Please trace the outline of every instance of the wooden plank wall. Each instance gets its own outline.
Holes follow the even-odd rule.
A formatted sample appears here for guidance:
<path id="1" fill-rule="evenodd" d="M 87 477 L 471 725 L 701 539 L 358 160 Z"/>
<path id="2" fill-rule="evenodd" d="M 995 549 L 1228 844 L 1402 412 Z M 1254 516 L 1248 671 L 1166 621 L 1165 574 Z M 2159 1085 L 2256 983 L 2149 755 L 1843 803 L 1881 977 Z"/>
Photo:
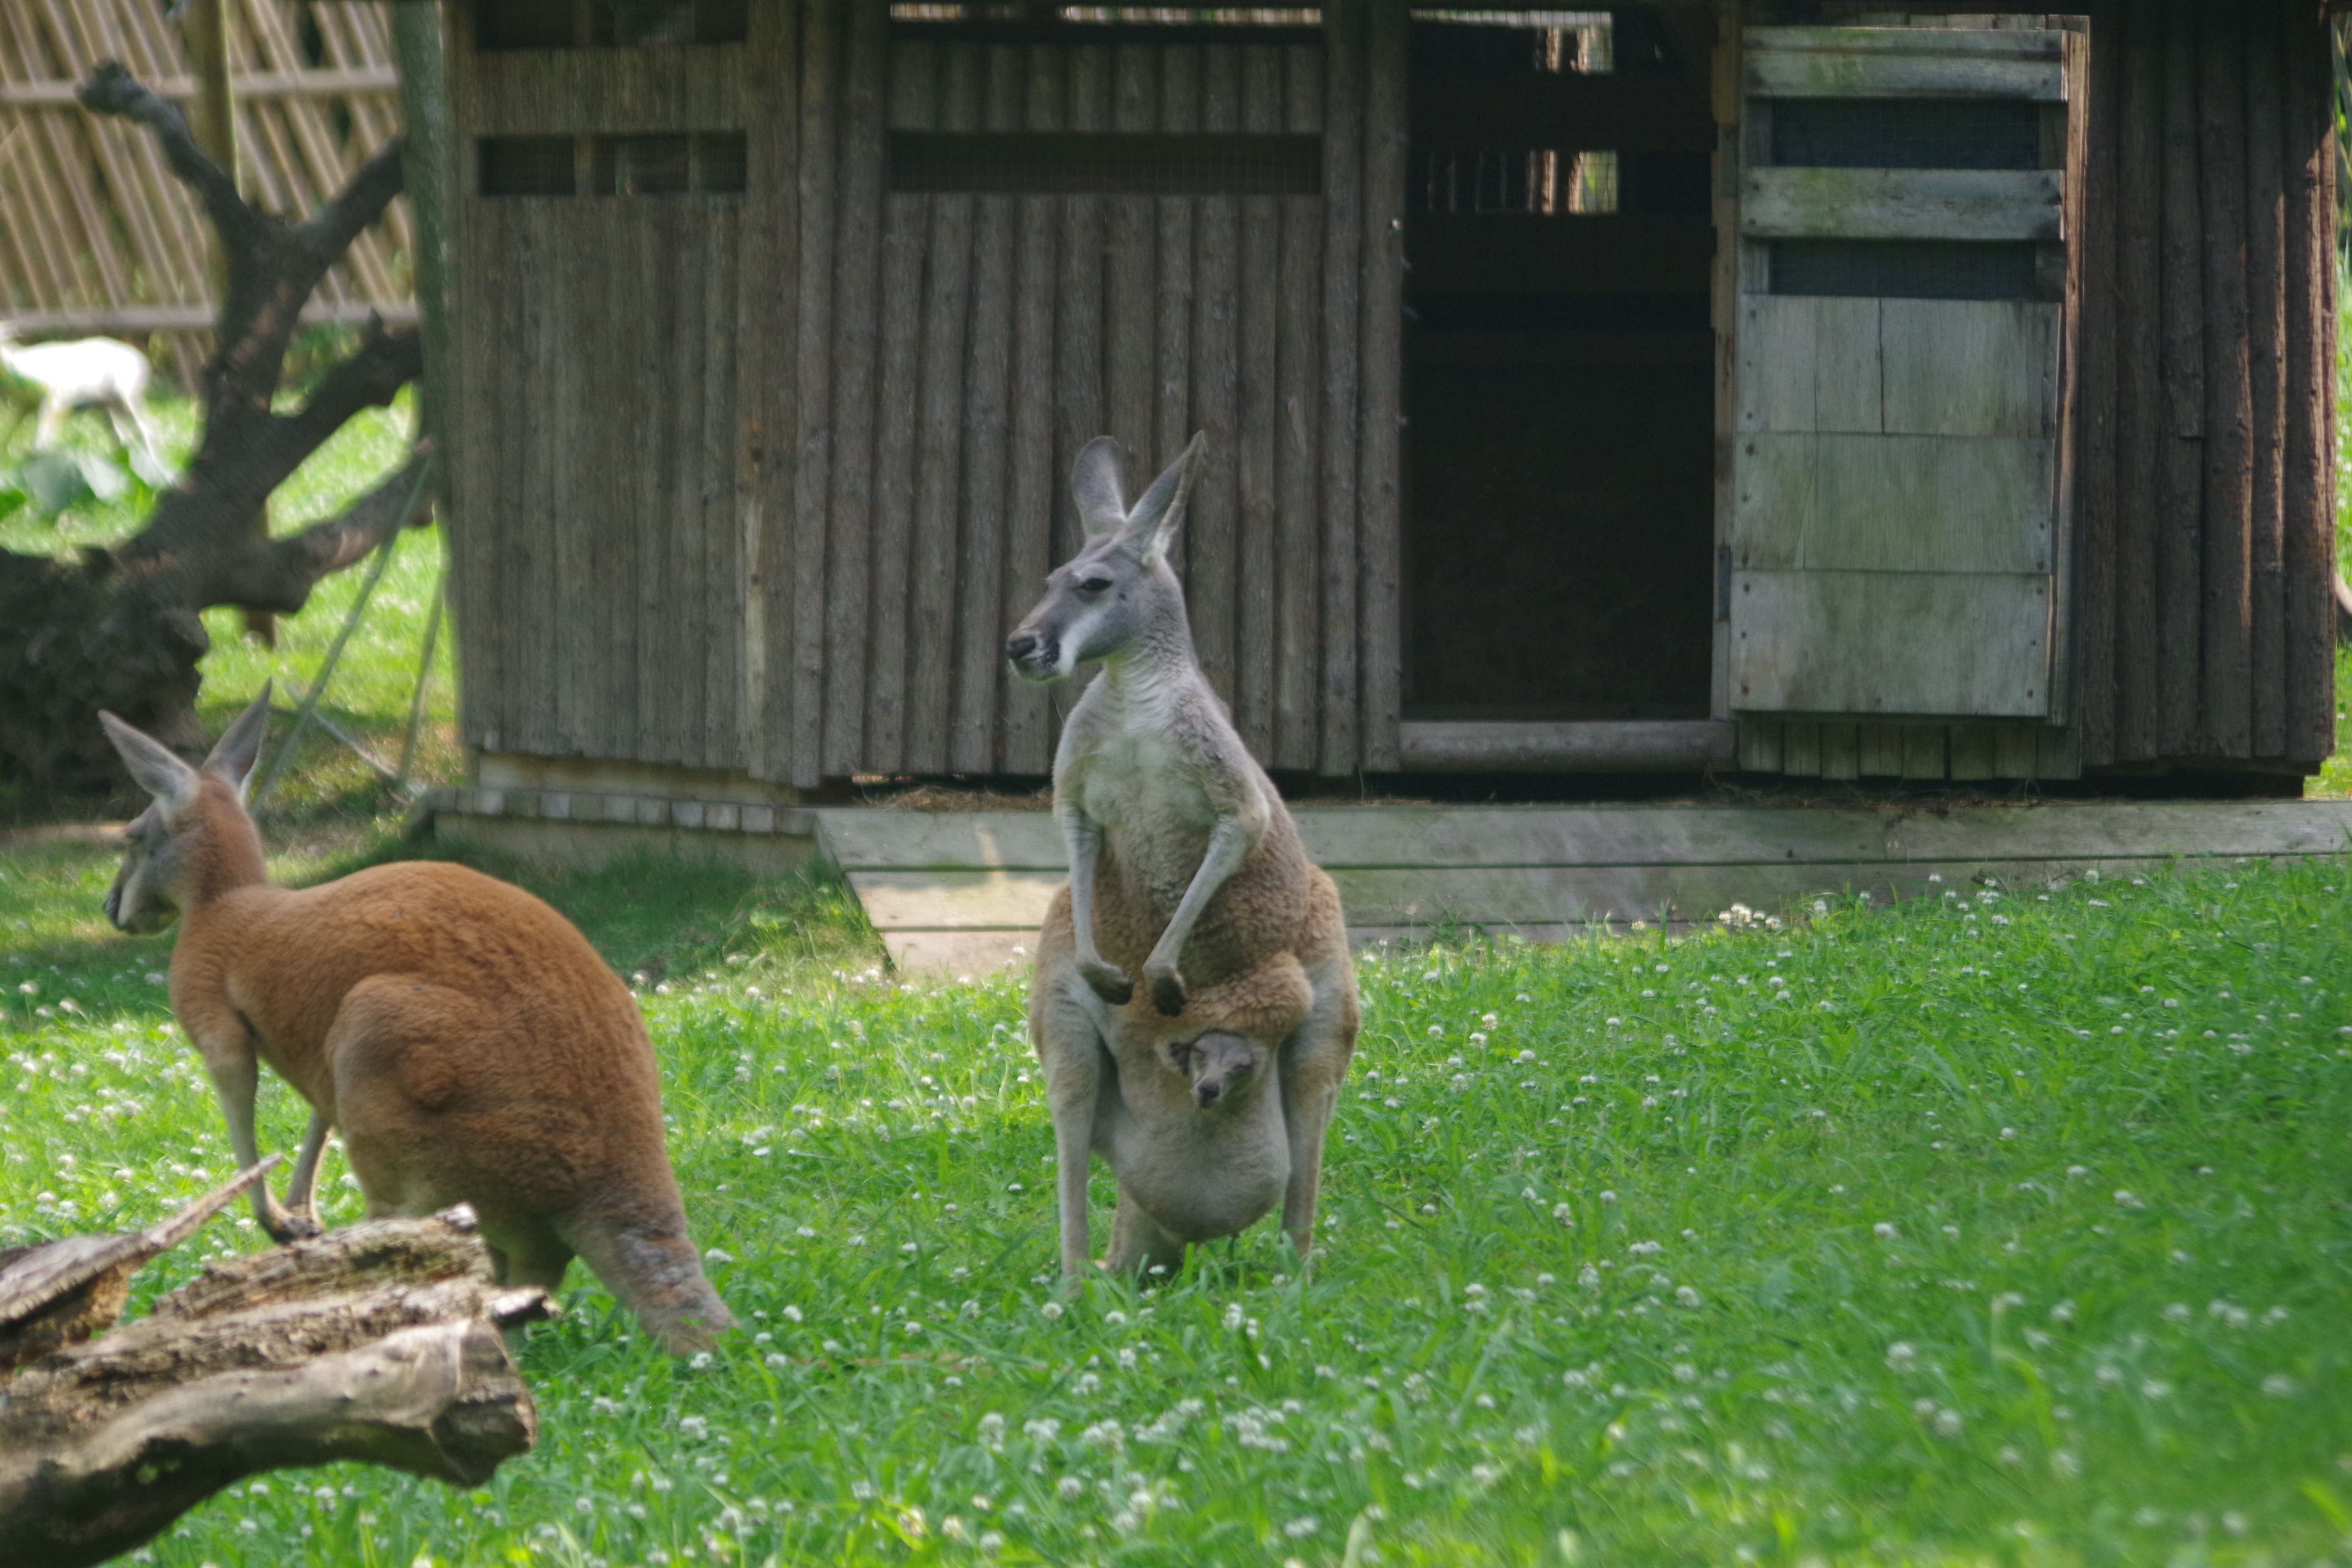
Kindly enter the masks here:
<path id="1" fill-rule="evenodd" d="M 172 366 L 190 387 L 205 346 L 210 312 L 209 234 L 194 197 L 170 175 L 151 136 L 135 126 L 88 115 L 72 92 L 98 62 L 117 58 L 164 96 L 186 103 L 196 90 L 178 28 L 147 0 L 10 0 L 0 7 L 0 315 L 60 331 L 154 330 L 166 337 Z M 353 0 L 232 0 L 227 8 L 231 80 L 236 104 L 239 184 L 249 199 L 271 211 L 299 215 L 317 207 L 397 130 L 398 108 L 387 22 L 379 5 Z M 314 303 L 320 313 L 357 322 L 370 306 L 395 312 L 411 301 L 409 212 L 399 202 L 321 281 Z M 306 9 L 317 30 L 306 47 L 299 22 Z"/>
<path id="2" fill-rule="evenodd" d="M 1179 556 L 1202 661 L 1255 752 L 1276 768 L 1341 773 L 1394 753 L 1398 249 L 1391 236 L 1402 184 L 1394 146 L 1363 142 L 1365 100 L 1402 105 L 1403 9 L 1376 20 L 1360 2 L 1327 6 L 1325 42 L 1149 41 L 1143 29 L 1001 42 L 892 29 L 883 6 L 810 0 L 802 84 L 807 123 L 801 225 L 803 275 L 795 645 L 771 640 L 772 664 L 793 670 L 793 783 L 860 773 L 1043 773 L 1050 769 L 1057 698 L 1009 678 L 1001 640 L 1082 537 L 1066 480 L 1078 447 L 1107 432 L 1129 448 L 1134 491 L 1202 429 L 1208 455 Z M 888 193 L 884 161 L 888 131 L 1322 133 L 1324 195 L 1091 196 Z"/>
<path id="3" fill-rule="evenodd" d="M 791 500 L 798 452 L 765 433 L 797 426 L 788 368 L 798 247 L 789 8 L 756 5 L 745 45 L 472 53 L 461 13 L 450 78 L 460 175 L 452 205 L 457 264 L 456 400 L 467 432 L 457 468 L 452 593 L 464 670 L 461 730 L 483 749 L 733 770 L 752 767 L 766 727 L 791 728 L 762 660 L 745 658 L 747 626 L 793 647 Z M 485 196 L 474 186 L 475 139 L 484 135 L 591 135 L 741 129 L 747 132 L 748 190 L 740 195 Z"/>
<path id="4" fill-rule="evenodd" d="M 2309 766 L 2334 749 L 2333 655 L 2328 584 L 2333 558 L 2334 141 L 2330 133 L 2329 52 L 2317 10 L 2296 0 L 2206 5 L 2200 0 L 2103 0 L 2093 6 L 2092 94 L 2076 463 L 2079 521 L 2076 635 L 2083 763 L 2091 767 L 2210 760 Z"/>

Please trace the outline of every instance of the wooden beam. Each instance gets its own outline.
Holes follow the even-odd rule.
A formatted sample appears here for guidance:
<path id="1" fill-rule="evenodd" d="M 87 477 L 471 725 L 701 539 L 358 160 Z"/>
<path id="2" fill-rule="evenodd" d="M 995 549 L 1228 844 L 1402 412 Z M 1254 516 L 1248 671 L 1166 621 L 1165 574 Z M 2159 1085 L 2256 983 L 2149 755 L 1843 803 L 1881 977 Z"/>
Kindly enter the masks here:
<path id="1" fill-rule="evenodd" d="M 1397 767 L 1408 773 L 1680 773 L 1734 767 L 1736 723 L 1699 720 L 1550 723 L 1460 722 L 1402 722 Z"/>
<path id="2" fill-rule="evenodd" d="M 1934 240 L 2063 240 L 2063 173 L 2053 170 L 1908 170 L 1762 167 L 1748 170 L 1742 180 L 1741 231 L 1753 238 L 1802 237 Z"/>

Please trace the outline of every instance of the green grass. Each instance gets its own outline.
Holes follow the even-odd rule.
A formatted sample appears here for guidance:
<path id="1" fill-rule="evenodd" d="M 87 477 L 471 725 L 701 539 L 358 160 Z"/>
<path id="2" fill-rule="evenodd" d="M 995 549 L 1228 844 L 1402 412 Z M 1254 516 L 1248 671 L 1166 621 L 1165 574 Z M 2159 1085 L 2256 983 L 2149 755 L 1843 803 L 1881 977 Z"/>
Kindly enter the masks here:
<path id="1" fill-rule="evenodd" d="M 639 987 L 664 1061 L 676 1158 L 698 1238 L 744 1328 L 705 1366 L 667 1363 L 584 1280 L 522 1354 L 542 1415 L 541 1445 L 473 1494 L 356 1466 L 257 1479 L 199 1509 L 152 1550 L 161 1563 L 2306 1563 L 2352 1553 L 2352 1425 L 2341 1324 L 2352 1306 L 2352 1070 L 2342 864 L 2318 863 L 1994 893 L 1970 887 L 1893 910 L 1839 904 L 1792 930 L 1402 953 L 1366 961 L 1363 1045 L 1333 1131 L 1320 1258 L 1302 1279 L 1265 1225 L 1156 1291 L 1102 1279 L 1064 1307 L 1054 1291 L 1049 1131 L 1015 980 L 902 991 L 873 971 L 837 893 L 710 885 L 697 920 L 672 920 L 685 875 L 644 863 L 610 881 L 543 884 L 626 966 L 663 963 Z M 106 869 L 91 850 L 10 859 L 0 878 L 0 1049 L 14 1087 L 0 1107 L 0 1239 L 144 1222 L 227 1169 L 216 1110 L 154 983 L 167 942 L 93 936 L 86 912 Z M 257 1235 L 226 1218 L 142 1278 L 147 1295 Z M 300 1117 L 282 1088 L 267 1096 L 268 1136 L 290 1146 Z M 330 1166 L 336 1218 L 357 1211 Z"/>

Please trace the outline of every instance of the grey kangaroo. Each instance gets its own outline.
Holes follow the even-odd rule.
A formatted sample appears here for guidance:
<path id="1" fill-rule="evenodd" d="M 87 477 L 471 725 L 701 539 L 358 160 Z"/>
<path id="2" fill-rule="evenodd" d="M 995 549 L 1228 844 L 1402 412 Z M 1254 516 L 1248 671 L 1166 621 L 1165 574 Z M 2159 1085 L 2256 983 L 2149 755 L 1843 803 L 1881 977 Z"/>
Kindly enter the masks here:
<path id="1" fill-rule="evenodd" d="M 1323 1142 L 1358 1030 L 1359 1005 L 1339 900 L 1330 879 L 1307 860 L 1294 821 L 1200 669 L 1168 549 L 1182 522 L 1202 443 L 1198 437 L 1129 510 L 1114 441 L 1097 437 L 1077 456 L 1072 483 L 1089 539 L 1077 555 L 1048 575 L 1046 595 L 1007 641 L 1014 672 L 1038 682 L 1062 679 L 1082 661 L 1103 664 L 1066 722 L 1055 764 L 1055 811 L 1066 842 L 1071 875 L 1046 916 L 1030 995 L 1031 1034 L 1045 1070 L 1056 1138 L 1062 1270 L 1080 1276 L 1089 1255 L 1087 1191 L 1090 1152 L 1104 1152 L 1120 1184 L 1108 1268 L 1179 1268 L 1187 1244 L 1236 1233 L 1281 1202 L 1283 1229 L 1302 1258 L 1311 1245 Z"/>

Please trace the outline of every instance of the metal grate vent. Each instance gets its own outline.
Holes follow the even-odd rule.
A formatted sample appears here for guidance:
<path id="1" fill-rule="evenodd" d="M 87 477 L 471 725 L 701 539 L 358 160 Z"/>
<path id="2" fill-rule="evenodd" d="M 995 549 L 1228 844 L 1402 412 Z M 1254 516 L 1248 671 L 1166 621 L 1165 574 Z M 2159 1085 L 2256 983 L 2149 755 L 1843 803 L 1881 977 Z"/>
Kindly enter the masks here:
<path id="1" fill-rule="evenodd" d="M 1615 70 L 1615 23 L 1608 11 L 1511 11 L 1413 9 L 1411 14 L 1413 24 L 1412 49 L 1416 68 L 1447 73 L 1609 75 Z"/>
<path id="2" fill-rule="evenodd" d="M 2042 166 L 2042 106 L 2026 100 L 1964 99 L 1774 100 L 1769 107 L 1772 162 L 1786 166 L 1910 169 L 2033 169 Z"/>
<path id="3" fill-rule="evenodd" d="M 1620 210 L 1619 157 L 1612 151 L 1513 150 L 1433 148 L 1416 151 L 1416 178 L 1409 195 L 1415 210 L 1431 214 L 1529 214 L 1549 216 L 1607 214 Z"/>
<path id="4" fill-rule="evenodd" d="M 983 133 L 893 132 L 888 136 L 887 185 L 894 192 L 1087 195 L 1316 195 L 1321 193 L 1322 151 L 1318 136 L 1278 134 L 1124 134 L 1037 132 Z"/>
<path id="5" fill-rule="evenodd" d="M 892 4 L 889 16 L 894 22 L 919 23 L 1081 24 L 1119 26 L 1319 26 L 1322 17 L 1318 7 L 1090 6 L 1013 3 L 951 4 Z"/>
<path id="6" fill-rule="evenodd" d="M 662 47 L 671 45 L 741 43 L 747 37 L 749 0 L 477 0 L 474 46 L 483 51 L 559 48 Z"/>
<path id="7" fill-rule="evenodd" d="M 1818 239 L 1780 239 L 1769 242 L 1769 292 L 1779 295 L 1975 300 L 2028 300 L 2042 296 L 2036 247 L 2032 241 L 1901 241 Z"/>
<path id="8" fill-rule="evenodd" d="M 585 137 L 557 136 L 486 137 L 478 142 L 478 189 L 483 196 L 740 195 L 746 187 L 747 140 L 741 132 L 704 132 L 687 133 Z"/>

